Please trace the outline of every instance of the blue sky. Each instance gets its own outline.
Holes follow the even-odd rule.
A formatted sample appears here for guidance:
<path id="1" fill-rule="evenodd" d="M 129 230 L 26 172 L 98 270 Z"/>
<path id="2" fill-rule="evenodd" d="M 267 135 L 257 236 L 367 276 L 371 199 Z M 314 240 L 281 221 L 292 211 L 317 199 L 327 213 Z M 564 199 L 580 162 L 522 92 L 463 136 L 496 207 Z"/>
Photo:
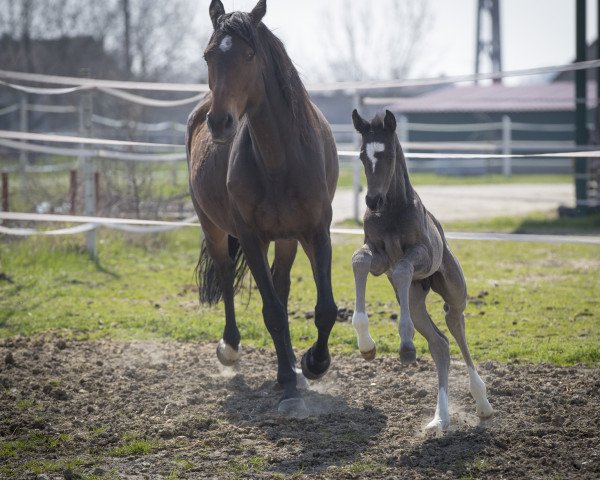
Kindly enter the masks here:
<path id="1" fill-rule="evenodd" d="M 505 70 L 509 70 L 567 63 L 573 59 L 575 51 L 575 0 L 502 0 L 501 7 L 503 61 Z M 421 54 L 411 73 L 410 77 L 468 74 L 474 70 L 476 0 L 429 0 L 431 26 L 421 47 Z M 336 5 L 340 7 L 351 0 L 327 0 L 327 4 L 321 0 L 269 0 L 265 22 L 285 43 L 289 53 L 307 81 L 315 80 L 313 73 L 324 59 L 323 46 L 328 34 L 321 19 L 324 5 Z M 596 19 L 596 1 L 587 0 L 587 36 L 590 41 L 597 36 Z M 257 3 L 253 0 L 223 0 L 226 10 L 236 9 L 249 10 Z M 371 4 L 376 8 L 378 0 L 372 0 Z M 208 21 L 208 14 L 203 12 L 204 19 Z M 208 10 L 208 0 L 203 7 Z"/>

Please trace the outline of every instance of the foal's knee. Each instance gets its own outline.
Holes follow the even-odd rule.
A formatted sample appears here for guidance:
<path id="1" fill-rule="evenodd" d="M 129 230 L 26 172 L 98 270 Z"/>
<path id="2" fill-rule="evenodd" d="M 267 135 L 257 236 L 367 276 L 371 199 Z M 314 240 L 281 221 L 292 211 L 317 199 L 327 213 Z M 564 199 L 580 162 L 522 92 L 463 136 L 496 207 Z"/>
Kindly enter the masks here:
<path id="1" fill-rule="evenodd" d="M 390 270 L 389 275 L 394 285 L 396 285 L 407 282 L 411 282 L 413 277 L 414 271 L 414 267 L 411 262 L 404 261 L 400 261 Z"/>
<path id="2" fill-rule="evenodd" d="M 360 273 L 364 274 L 368 274 L 369 272 L 372 260 L 372 253 L 364 248 L 362 248 L 356 251 L 355 251 L 352 257 L 352 264 L 353 270 L 355 274 Z"/>

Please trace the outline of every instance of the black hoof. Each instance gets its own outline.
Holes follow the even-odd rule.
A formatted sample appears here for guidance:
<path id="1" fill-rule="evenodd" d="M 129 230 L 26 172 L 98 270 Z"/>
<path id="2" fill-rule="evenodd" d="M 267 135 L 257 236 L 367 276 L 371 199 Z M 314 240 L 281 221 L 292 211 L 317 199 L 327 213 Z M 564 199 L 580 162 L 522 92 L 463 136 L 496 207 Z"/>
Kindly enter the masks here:
<path id="1" fill-rule="evenodd" d="M 416 363 L 416 350 L 414 346 L 410 347 L 402 347 L 401 345 L 400 352 L 400 357 L 401 363 L 406 364 Z"/>
<path id="2" fill-rule="evenodd" d="M 295 397 L 293 398 L 284 399 L 279 402 L 278 409 L 279 413 L 288 417 L 295 418 L 306 418 L 309 413 L 303 398 L 299 397 Z"/>
<path id="3" fill-rule="evenodd" d="M 320 362 L 313 360 L 312 347 L 302 356 L 301 364 L 302 372 L 307 379 L 311 380 L 315 380 L 319 379 L 323 377 L 329 368 L 331 360 L 329 353 L 325 360 Z"/>

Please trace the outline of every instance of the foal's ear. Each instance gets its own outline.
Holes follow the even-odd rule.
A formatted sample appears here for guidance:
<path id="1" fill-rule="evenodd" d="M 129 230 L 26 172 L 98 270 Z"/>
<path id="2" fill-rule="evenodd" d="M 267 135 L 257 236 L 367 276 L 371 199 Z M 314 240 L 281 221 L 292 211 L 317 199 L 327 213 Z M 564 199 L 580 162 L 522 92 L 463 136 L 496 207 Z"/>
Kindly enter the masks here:
<path id="1" fill-rule="evenodd" d="M 266 13 L 267 8 L 266 4 L 266 0 L 259 0 L 258 2 L 250 14 L 251 17 L 255 26 L 257 26 L 265 15 Z"/>
<path id="2" fill-rule="evenodd" d="M 386 112 L 383 125 L 384 125 L 384 129 L 390 132 L 390 133 L 394 133 L 396 129 L 397 125 L 396 119 L 393 113 L 388 110 L 386 110 Z"/>
<path id="3" fill-rule="evenodd" d="M 369 122 L 362 118 L 356 109 L 354 109 L 352 113 L 352 116 L 353 124 L 355 128 L 359 133 L 363 134 L 369 131 L 370 127 L 370 126 Z"/>
<path id="4" fill-rule="evenodd" d="M 209 9 L 209 13 L 214 29 L 217 29 L 218 21 L 221 16 L 225 14 L 225 10 L 223 5 L 220 0 L 212 0 Z"/>

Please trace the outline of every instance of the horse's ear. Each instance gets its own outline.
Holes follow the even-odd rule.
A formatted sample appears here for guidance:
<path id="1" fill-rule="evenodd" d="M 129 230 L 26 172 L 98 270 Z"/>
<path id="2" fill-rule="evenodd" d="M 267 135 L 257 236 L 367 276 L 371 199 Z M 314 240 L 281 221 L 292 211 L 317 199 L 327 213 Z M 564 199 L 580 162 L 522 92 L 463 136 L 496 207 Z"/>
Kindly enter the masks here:
<path id="1" fill-rule="evenodd" d="M 354 109 L 352 113 L 352 118 L 354 126 L 357 131 L 362 134 L 366 133 L 370 128 L 370 124 L 366 120 L 362 118 L 356 109 Z"/>
<path id="2" fill-rule="evenodd" d="M 255 7 L 254 8 L 251 12 L 250 15 L 253 21 L 254 25 L 258 25 L 266 14 L 267 7 L 266 4 L 266 0 L 259 0 Z"/>
<path id="3" fill-rule="evenodd" d="M 386 109 L 386 113 L 384 119 L 384 129 L 385 129 L 391 133 L 393 133 L 396 131 L 397 123 L 396 119 L 393 113 Z"/>
<path id="4" fill-rule="evenodd" d="M 223 5 L 220 0 L 212 0 L 209 9 L 209 13 L 214 29 L 217 29 L 218 21 L 221 16 L 225 14 L 225 10 Z"/>

